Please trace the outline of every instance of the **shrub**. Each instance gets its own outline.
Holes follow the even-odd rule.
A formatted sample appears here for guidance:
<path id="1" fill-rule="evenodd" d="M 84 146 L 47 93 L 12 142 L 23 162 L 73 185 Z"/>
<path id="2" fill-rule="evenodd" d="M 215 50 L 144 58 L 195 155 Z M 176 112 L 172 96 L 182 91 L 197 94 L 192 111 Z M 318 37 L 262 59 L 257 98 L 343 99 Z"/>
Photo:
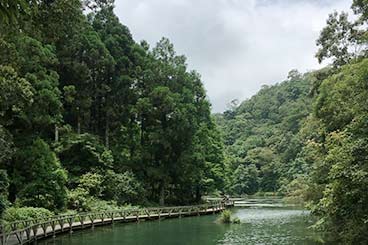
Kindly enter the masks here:
<path id="1" fill-rule="evenodd" d="M 81 188 L 87 191 L 90 196 L 96 197 L 100 197 L 103 189 L 102 185 L 101 185 L 103 180 L 103 176 L 99 174 L 95 173 L 90 173 L 90 172 L 81 176 L 79 180 L 78 188 Z"/>
<path id="2" fill-rule="evenodd" d="M 85 189 L 77 187 L 76 189 L 68 191 L 67 194 L 67 206 L 70 210 L 71 209 L 79 211 L 90 211 L 90 209 L 88 206 L 88 198 L 92 198 L 89 195 L 88 191 L 85 190 Z"/>
<path id="3" fill-rule="evenodd" d="M 67 174 L 63 168 L 62 168 L 58 159 L 47 143 L 41 139 L 37 139 L 30 145 L 20 151 L 17 157 L 17 168 L 23 171 L 16 171 L 15 176 L 11 178 L 13 182 L 19 190 L 18 201 L 21 206 L 30 206 L 46 208 L 52 210 L 59 210 L 64 208 L 66 199 L 66 190 L 65 186 L 67 179 Z"/>
<path id="4" fill-rule="evenodd" d="M 2 217 L 3 213 L 6 208 L 7 204 L 7 193 L 9 184 L 9 180 L 7 174 L 5 170 L 0 170 L 0 220 Z"/>
<path id="5" fill-rule="evenodd" d="M 241 222 L 239 218 L 237 217 L 235 217 L 232 221 L 232 223 L 236 224 L 240 224 Z"/>
<path id="6" fill-rule="evenodd" d="M 227 210 L 225 210 L 221 212 L 219 220 L 222 223 L 231 223 L 231 211 Z"/>
<path id="7" fill-rule="evenodd" d="M 103 195 L 106 200 L 112 200 L 116 201 L 119 205 L 126 204 L 130 204 L 134 203 L 135 204 L 144 202 L 144 190 L 140 182 L 136 178 L 134 174 L 130 171 L 122 173 L 116 173 L 112 171 L 107 171 L 105 174 L 105 178 L 103 183 L 104 189 Z"/>
<path id="8" fill-rule="evenodd" d="M 103 179 L 102 175 L 95 173 L 86 173 L 80 177 L 79 182 L 78 180 L 78 185 L 75 189 L 68 191 L 67 198 L 67 204 L 68 208 L 79 211 L 90 211 L 97 205 L 93 205 L 96 201 L 98 197 L 100 197 L 103 189 L 102 184 Z"/>
<path id="9" fill-rule="evenodd" d="M 241 223 L 239 218 L 238 217 L 232 218 L 232 212 L 229 210 L 225 210 L 223 211 L 222 211 L 218 220 L 220 222 L 226 224 L 231 224 L 231 223 L 235 224 L 239 224 Z"/>
<path id="10" fill-rule="evenodd" d="M 4 213 L 4 220 L 8 222 L 13 222 L 22 220 L 39 219 L 50 217 L 54 215 L 54 213 L 44 208 L 25 207 L 19 208 L 15 207 L 11 207 L 7 209 L 6 209 Z"/>

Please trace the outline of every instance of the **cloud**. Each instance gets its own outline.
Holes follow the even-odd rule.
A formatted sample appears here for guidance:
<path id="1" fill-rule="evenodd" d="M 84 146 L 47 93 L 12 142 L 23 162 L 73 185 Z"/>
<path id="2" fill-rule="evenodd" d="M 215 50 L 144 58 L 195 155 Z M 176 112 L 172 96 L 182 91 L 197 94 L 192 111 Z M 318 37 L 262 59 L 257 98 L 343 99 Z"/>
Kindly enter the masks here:
<path id="1" fill-rule="evenodd" d="M 263 84 L 272 84 L 282 81 L 290 69 L 297 69 L 303 72 L 320 67 L 314 56 L 317 49 L 315 41 L 324 25 L 328 14 L 335 10 L 348 10 L 351 4 L 351 0 L 134 0 L 115 0 L 116 12 L 122 22 L 129 27 L 136 41 L 147 40 L 152 46 L 163 36 L 167 37 L 174 43 L 177 53 L 187 55 L 190 69 L 194 69 L 202 74 L 203 81 L 213 107 L 214 112 L 223 111 L 230 100 L 237 99 L 243 100 L 255 94 Z"/>

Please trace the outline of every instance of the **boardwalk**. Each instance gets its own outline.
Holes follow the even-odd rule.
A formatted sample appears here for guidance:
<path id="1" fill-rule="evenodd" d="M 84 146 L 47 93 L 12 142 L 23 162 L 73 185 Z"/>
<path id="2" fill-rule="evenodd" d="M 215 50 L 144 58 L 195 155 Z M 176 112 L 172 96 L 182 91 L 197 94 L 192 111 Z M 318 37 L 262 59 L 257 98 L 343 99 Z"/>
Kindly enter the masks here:
<path id="1" fill-rule="evenodd" d="M 81 213 L 73 215 L 56 216 L 42 220 L 31 220 L 18 222 L 7 224 L 2 228 L 1 239 L 1 245 L 9 245 L 29 243 L 37 240 L 55 236 L 61 233 L 72 233 L 74 230 L 90 228 L 97 226 L 112 224 L 116 222 L 138 222 L 141 220 L 152 220 L 157 219 L 212 214 L 217 213 L 223 210 L 228 206 L 233 206 L 232 202 L 227 203 L 218 203 L 202 205 L 156 208 L 129 209 L 118 211 L 110 211 L 91 213 Z"/>

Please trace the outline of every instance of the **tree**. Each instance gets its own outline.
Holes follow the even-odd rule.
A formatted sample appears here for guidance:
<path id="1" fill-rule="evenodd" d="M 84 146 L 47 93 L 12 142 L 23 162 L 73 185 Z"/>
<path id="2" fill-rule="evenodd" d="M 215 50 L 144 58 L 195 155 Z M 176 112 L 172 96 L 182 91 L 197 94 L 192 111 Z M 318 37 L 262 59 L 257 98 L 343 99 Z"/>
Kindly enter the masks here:
<path id="1" fill-rule="evenodd" d="M 227 112 L 217 121 L 221 128 L 224 136 L 226 158 L 228 162 L 229 174 L 231 177 L 240 165 L 249 165 L 253 164 L 257 167 L 259 180 L 259 190 L 262 191 L 272 192 L 283 191 L 284 187 L 301 173 L 305 173 L 303 169 L 298 165 L 302 162 L 294 162 L 302 148 L 304 141 L 300 138 L 299 133 L 305 120 L 312 110 L 311 101 L 313 100 L 309 96 L 312 84 L 315 78 L 315 73 L 301 74 L 295 70 L 289 72 L 288 79 L 278 85 L 263 87 L 258 93 L 248 100 L 242 102 L 239 106 L 232 109 L 232 116 Z"/>
<path id="2" fill-rule="evenodd" d="M 5 170 L 0 170 L 0 219 L 2 219 L 3 213 L 7 206 L 7 196 L 8 192 L 9 180 L 7 174 Z"/>
<path id="3" fill-rule="evenodd" d="M 367 2 L 364 0 L 353 0 L 352 8 L 357 17 L 355 21 L 350 21 L 347 13 L 343 12 L 339 14 L 335 11 L 334 13 L 330 14 L 327 20 L 327 25 L 323 28 L 317 41 L 317 46 L 320 47 L 316 55 L 319 62 L 329 58 L 333 58 L 333 65 L 337 67 L 341 66 L 361 57 L 366 57 L 367 51 L 367 30 L 366 26 L 367 22 Z"/>
<path id="4" fill-rule="evenodd" d="M 365 220 L 367 209 L 363 203 L 367 203 L 367 161 L 366 157 L 367 149 L 367 115 L 368 111 L 366 106 L 367 90 L 366 82 L 368 61 L 365 59 L 358 63 L 342 67 L 341 71 L 325 80 L 321 85 L 321 92 L 316 99 L 315 109 L 317 118 L 322 122 L 322 126 L 325 131 L 326 137 L 322 139 L 320 144 L 325 150 L 321 161 L 316 161 L 312 169 L 316 169 L 311 173 L 311 177 L 315 183 L 319 184 L 319 188 L 321 199 L 315 201 L 314 212 L 321 217 L 320 223 L 322 227 L 336 235 L 336 239 L 344 243 L 366 243 L 365 231 L 368 229 Z"/>
<path id="5" fill-rule="evenodd" d="M 0 124 L 4 126 L 8 126 L 13 124 L 17 118 L 21 118 L 25 116 L 25 111 L 29 104 L 33 103 L 33 90 L 31 84 L 25 79 L 19 76 L 12 67 L 6 66 L 0 66 Z"/>
<path id="6" fill-rule="evenodd" d="M 9 23 L 15 21 L 19 15 L 19 14 L 26 13 L 29 11 L 29 1 L 23 0 L 4 0 L 0 2 L 0 20 L 6 23 Z"/>
<path id="7" fill-rule="evenodd" d="M 146 194 L 141 183 L 140 182 L 131 171 L 127 171 L 123 173 L 116 173 L 112 171 L 107 171 L 104 176 L 103 185 L 104 188 L 103 193 L 103 198 L 107 200 L 115 200 L 119 204 L 143 203 L 145 201 L 145 196 Z"/>
<path id="8" fill-rule="evenodd" d="M 247 194 L 251 195 L 257 192 L 259 183 L 258 180 L 258 172 L 257 168 L 254 164 L 248 165 L 250 166 L 241 165 L 236 169 L 232 177 L 232 179 L 230 189 L 231 192 L 238 195 Z"/>
<path id="9" fill-rule="evenodd" d="M 66 189 L 65 185 L 67 181 L 67 175 L 64 169 L 60 166 L 60 162 L 47 144 L 42 139 L 35 139 L 32 144 L 16 155 L 16 166 L 11 178 L 12 183 L 19 194 L 17 199 L 22 205 L 46 208 L 52 210 L 59 210 L 64 207 L 66 200 Z"/>
<path id="10" fill-rule="evenodd" d="M 57 153 L 63 166 L 67 169 L 71 177 L 72 182 L 75 178 L 94 171 L 101 169 L 107 169 L 113 167 L 113 157 L 111 156 L 111 152 L 107 150 L 96 136 L 89 134 L 79 134 L 70 133 L 64 136 L 57 145 L 55 150 Z"/>

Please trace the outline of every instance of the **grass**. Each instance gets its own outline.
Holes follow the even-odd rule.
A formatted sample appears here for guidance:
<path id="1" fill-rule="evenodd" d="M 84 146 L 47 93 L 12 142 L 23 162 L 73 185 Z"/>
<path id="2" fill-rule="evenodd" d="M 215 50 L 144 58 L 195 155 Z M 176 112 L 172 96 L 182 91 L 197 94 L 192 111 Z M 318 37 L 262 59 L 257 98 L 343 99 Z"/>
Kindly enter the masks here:
<path id="1" fill-rule="evenodd" d="M 239 218 L 235 217 L 236 218 L 232 218 L 232 212 L 229 210 L 225 210 L 223 211 L 222 211 L 218 220 L 219 223 L 228 224 L 239 224 L 241 223 Z"/>

